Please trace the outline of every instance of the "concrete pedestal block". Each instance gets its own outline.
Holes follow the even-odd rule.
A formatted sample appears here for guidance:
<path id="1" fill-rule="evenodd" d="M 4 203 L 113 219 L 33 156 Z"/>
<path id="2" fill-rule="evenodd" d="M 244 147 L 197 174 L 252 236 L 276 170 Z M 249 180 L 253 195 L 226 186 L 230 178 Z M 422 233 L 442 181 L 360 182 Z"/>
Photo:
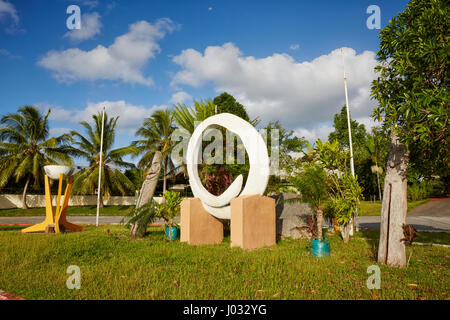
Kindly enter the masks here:
<path id="1" fill-rule="evenodd" d="M 191 245 L 218 244 L 223 241 L 223 225 L 221 221 L 210 214 L 204 209 L 200 199 L 196 198 L 191 199 L 186 199 L 181 202 L 180 225 L 181 230 L 180 241 L 185 242 Z"/>
<path id="2" fill-rule="evenodd" d="M 230 203 L 231 208 L 231 247 L 238 246 L 244 249 L 254 249 L 261 248 L 265 246 L 271 246 L 276 244 L 276 220 L 275 199 L 259 195 L 253 195 L 249 196 L 244 196 L 233 199 Z"/>

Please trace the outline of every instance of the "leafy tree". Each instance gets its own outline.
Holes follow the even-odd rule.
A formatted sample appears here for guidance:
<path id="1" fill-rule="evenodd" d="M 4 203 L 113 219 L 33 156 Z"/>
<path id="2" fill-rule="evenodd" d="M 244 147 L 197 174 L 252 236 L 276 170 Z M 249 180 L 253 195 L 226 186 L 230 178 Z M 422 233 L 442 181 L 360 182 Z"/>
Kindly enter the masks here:
<path id="1" fill-rule="evenodd" d="M 135 168 L 134 164 L 124 161 L 123 156 L 130 154 L 134 154 L 138 151 L 132 146 L 112 149 L 115 139 L 115 128 L 119 117 L 109 119 L 105 112 L 103 141 L 102 174 L 102 183 L 100 189 L 100 206 L 103 207 L 103 200 L 104 196 L 109 196 L 116 192 L 120 192 L 123 196 L 130 192 L 135 192 L 135 187 L 132 181 L 123 173 L 118 168 L 130 169 Z M 87 136 L 84 136 L 76 131 L 72 131 L 71 134 L 75 141 L 74 144 L 77 148 L 79 157 L 83 158 L 89 162 L 89 166 L 76 174 L 74 178 L 73 189 L 76 194 L 94 194 L 98 183 L 98 178 L 100 167 L 100 151 L 102 120 L 102 113 L 92 116 L 93 122 L 93 126 L 87 122 L 83 121 L 79 123 L 85 128 Z"/>
<path id="2" fill-rule="evenodd" d="M 75 150 L 68 145 L 70 142 L 70 136 L 66 134 L 58 137 L 49 138 L 49 131 L 48 118 L 51 112 L 49 109 L 46 115 L 42 115 L 35 106 L 24 106 L 16 113 L 3 116 L 0 121 L 0 162 L 0 187 L 4 187 L 12 177 L 17 183 L 25 178 L 25 185 L 23 190 L 22 205 L 24 209 L 28 209 L 26 198 L 28 188 L 31 181 L 33 181 L 33 187 L 38 188 L 44 176 L 43 168 L 45 165 L 56 164 L 72 165 L 72 160 L 70 156 L 74 154 Z"/>
<path id="3" fill-rule="evenodd" d="M 404 12 L 393 18 L 385 28 L 380 31 L 380 49 L 377 56 L 379 64 L 375 69 L 378 73 L 378 78 L 372 82 L 372 98 L 377 99 L 379 104 L 373 112 L 374 119 L 383 119 L 383 125 L 390 130 L 390 149 L 385 180 L 383 202 L 381 217 L 382 221 L 378 257 L 378 262 L 393 266 L 406 266 L 405 246 L 401 240 L 403 235 L 402 226 L 405 222 L 407 207 L 407 173 L 411 155 L 422 154 L 422 163 L 441 168 L 441 176 L 448 176 L 450 163 L 448 114 L 450 114 L 448 104 L 450 100 L 448 71 L 449 61 L 448 56 L 449 52 L 450 8 L 446 0 L 411 0 Z"/>
<path id="4" fill-rule="evenodd" d="M 139 149 L 138 154 L 144 154 L 138 164 L 139 168 L 147 168 L 151 166 L 155 151 L 160 151 L 162 154 L 163 182 L 163 192 L 166 192 L 167 178 L 168 170 L 172 170 L 174 168 L 174 164 L 170 156 L 172 149 L 177 141 L 172 140 L 172 135 L 175 129 L 173 121 L 174 113 L 168 109 L 164 110 L 159 110 L 154 112 L 151 117 L 147 118 L 135 134 L 143 138 L 132 143 Z"/>
<path id="5" fill-rule="evenodd" d="M 363 124 L 359 124 L 356 120 L 351 120 L 352 145 L 353 151 L 355 174 L 359 177 L 359 181 L 364 188 L 366 195 L 374 194 L 377 187 L 376 181 L 371 171 L 372 161 L 368 152 L 367 143 L 368 135 L 365 127 Z M 334 131 L 329 134 L 328 139 L 330 142 L 337 140 L 341 148 L 349 149 L 349 139 L 347 115 L 346 106 L 344 105 L 339 114 L 335 114 L 334 119 Z"/>
<path id="6" fill-rule="evenodd" d="M 334 131 L 329 134 L 328 139 L 330 141 L 337 140 L 341 147 L 349 148 L 349 138 L 346 105 L 344 105 L 341 110 L 339 114 L 334 114 Z M 360 124 L 355 120 L 351 120 L 350 124 L 351 128 L 353 149 L 354 153 L 354 157 L 356 160 L 358 153 L 364 153 L 365 149 L 365 142 L 367 134 L 364 124 Z"/>
<path id="7" fill-rule="evenodd" d="M 250 119 L 247 113 L 246 109 L 243 105 L 236 101 L 236 99 L 231 95 L 226 92 L 225 92 L 220 95 L 214 98 L 213 102 L 217 107 L 217 113 L 230 113 L 235 115 L 249 122 L 250 122 Z"/>

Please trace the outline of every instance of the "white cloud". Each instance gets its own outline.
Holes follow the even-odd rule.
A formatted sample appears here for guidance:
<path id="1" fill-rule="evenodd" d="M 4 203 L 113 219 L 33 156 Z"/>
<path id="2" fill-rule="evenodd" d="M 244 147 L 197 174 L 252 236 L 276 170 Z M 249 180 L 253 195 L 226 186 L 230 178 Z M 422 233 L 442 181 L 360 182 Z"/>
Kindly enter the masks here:
<path id="1" fill-rule="evenodd" d="M 71 2 L 75 1 L 75 2 L 80 4 L 80 5 L 89 7 L 91 9 L 98 6 L 99 4 L 100 3 L 96 0 L 70 0 Z"/>
<path id="2" fill-rule="evenodd" d="M 14 6 L 14 5 L 9 2 L 2 0 L 0 0 L 0 19 L 4 19 L 6 17 L 10 17 L 16 25 L 17 24 L 19 23 L 19 18 L 16 10 Z"/>
<path id="3" fill-rule="evenodd" d="M 24 30 L 19 28 L 19 22 L 20 20 L 16 9 L 13 4 L 7 1 L 1 0 L 0 1 L 0 22 L 4 21 L 8 24 L 5 30 L 6 32 L 11 34 L 19 32 L 23 32 Z"/>
<path id="4" fill-rule="evenodd" d="M 142 124 L 145 118 L 150 117 L 154 111 L 169 107 L 165 105 L 155 105 L 151 107 L 146 107 L 138 105 L 134 105 L 123 100 L 119 100 L 116 101 L 88 102 L 86 107 L 83 109 L 69 109 L 58 106 L 53 106 L 45 102 L 35 104 L 42 112 L 46 112 L 50 107 L 51 113 L 48 119 L 55 121 L 71 122 L 75 124 L 83 121 L 92 122 L 92 116 L 102 111 L 103 106 L 105 106 L 105 110 L 109 117 L 120 117 L 116 125 L 120 133 L 129 133 L 133 134 Z"/>
<path id="5" fill-rule="evenodd" d="M 299 44 L 291 44 L 289 48 L 291 49 L 289 50 L 294 50 L 294 51 L 299 49 L 300 48 Z"/>
<path id="6" fill-rule="evenodd" d="M 58 137 L 64 134 L 66 134 L 70 133 L 71 129 L 67 128 L 63 128 L 51 127 L 49 131 L 49 137 Z"/>
<path id="7" fill-rule="evenodd" d="M 5 49 L 0 48 L 0 56 L 4 56 L 10 59 L 18 59 L 22 57 L 13 54 L 7 50 Z"/>
<path id="8" fill-rule="evenodd" d="M 176 104 L 179 103 L 181 104 L 187 101 L 188 100 L 192 99 L 192 96 L 187 93 L 183 91 L 181 91 L 174 93 L 171 97 L 171 98 L 169 102 Z"/>
<path id="9" fill-rule="evenodd" d="M 289 55 L 276 53 L 263 59 L 245 55 L 232 43 L 226 43 L 221 46 L 210 46 L 202 53 L 192 49 L 183 50 L 181 54 L 174 57 L 173 61 L 181 67 L 180 71 L 173 76 L 172 86 L 185 85 L 197 87 L 207 84 L 213 84 L 217 92 L 226 91 L 235 96 L 239 102 L 246 106 L 251 117 L 259 116 L 266 123 L 271 120 L 280 120 L 284 126 L 305 134 L 326 135 L 327 125 L 332 122 L 334 114 L 339 112 L 345 101 L 341 53 L 338 49 L 309 61 L 297 62 Z M 376 65 L 375 52 L 367 51 L 358 54 L 352 48 L 343 48 L 346 64 L 351 112 L 353 118 L 369 117 L 374 104 L 370 99 L 370 83 L 376 77 L 373 70 Z"/>
<path id="10" fill-rule="evenodd" d="M 311 129 L 299 128 L 295 130 L 294 131 L 295 135 L 299 137 L 304 137 L 304 138 L 312 143 L 316 141 L 318 137 L 319 138 L 323 141 L 327 140 L 330 132 L 334 131 L 334 129 L 332 125 L 328 125 L 322 124 Z"/>
<path id="11" fill-rule="evenodd" d="M 150 108 L 147 108 L 143 106 L 136 106 L 128 103 L 122 100 L 118 101 L 106 101 L 95 103 L 88 103 L 88 106 L 83 110 L 76 112 L 73 121 L 79 122 L 80 121 L 89 121 L 92 119 L 92 115 L 102 111 L 104 105 L 106 108 L 106 112 L 110 118 L 119 116 L 118 124 L 118 129 L 123 132 L 126 131 L 134 133 L 142 124 L 145 118 L 149 118 L 154 111 L 166 108 L 168 106 L 162 105 L 155 105 Z"/>
<path id="12" fill-rule="evenodd" d="M 148 86 L 153 85 L 153 80 L 149 77 L 145 77 L 142 72 L 148 61 L 154 58 L 156 54 L 160 52 L 160 47 L 158 43 L 167 33 L 172 32 L 175 28 L 174 22 L 167 18 L 163 18 L 158 20 L 152 24 L 145 21 L 139 21 L 129 26 L 129 31 L 115 39 L 114 43 L 107 47 L 100 45 L 89 51 L 84 51 L 77 48 L 68 49 L 63 51 L 50 51 L 43 58 L 38 61 L 38 65 L 52 71 L 53 76 L 58 80 L 62 82 L 71 82 L 85 80 L 95 81 L 96 80 L 119 80 L 128 83 L 136 83 Z"/>
<path id="13" fill-rule="evenodd" d="M 74 29 L 66 33 L 64 36 L 66 39 L 66 37 L 73 41 L 81 41 L 93 38 L 93 37 L 101 32 L 102 24 L 100 20 L 100 15 L 96 12 L 89 13 L 81 15 L 81 29 Z"/>

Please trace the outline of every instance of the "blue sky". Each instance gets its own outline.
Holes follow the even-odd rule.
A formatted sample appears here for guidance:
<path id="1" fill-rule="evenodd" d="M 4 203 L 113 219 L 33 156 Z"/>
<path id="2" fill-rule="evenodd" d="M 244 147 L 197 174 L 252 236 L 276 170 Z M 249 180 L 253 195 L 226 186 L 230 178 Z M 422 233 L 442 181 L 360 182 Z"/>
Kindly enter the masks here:
<path id="1" fill-rule="evenodd" d="M 370 81 L 375 77 L 373 69 L 379 44 L 379 30 L 366 28 L 367 6 L 378 5 L 381 11 L 381 27 L 385 26 L 389 19 L 405 9 L 407 1 L 326 1 L 206 0 L 162 1 L 30 0 L 0 0 L 0 114 L 13 112 L 23 105 L 36 105 L 44 111 L 52 107 L 51 128 L 54 135 L 73 129 L 81 129 L 78 121 L 89 120 L 91 114 L 105 105 L 110 114 L 120 116 L 116 146 L 128 145 L 134 138 L 134 132 L 143 119 L 159 108 L 170 107 L 176 102 L 192 103 L 192 99 L 198 100 L 212 98 L 224 91 L 231 93 L 248 108 L 251 117 L 259 116 L 264 124 L 271 120 L 280 120 L 282 124 L 310 140 L 320 137 L 325 139 L 331 129 L 333 115 L 339 111 L 344 102 L 340 48 L 344 48 L 352 117 L 370 127 L 370 112 L 375 102 L 370 100 Z M 66 25 L 67 17 L 66 8 L 72 4 L 79 5 L 82 16 L 82 30 L 69 30 Z"/>

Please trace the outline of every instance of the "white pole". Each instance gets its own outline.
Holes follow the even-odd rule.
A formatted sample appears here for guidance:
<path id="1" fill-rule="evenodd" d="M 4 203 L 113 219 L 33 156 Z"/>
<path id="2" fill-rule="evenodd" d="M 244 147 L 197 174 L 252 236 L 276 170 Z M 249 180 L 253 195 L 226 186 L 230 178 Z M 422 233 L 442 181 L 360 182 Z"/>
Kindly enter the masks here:
<path id="1" fill-rule="evenodd" d="M 349 108 L 348 95 L 347 84 L 347 80 L 345 71 L 344 56 L 342 48 L 341 47 L 342 60 L 343 64 L 344 82 L 345 93 L 346 103 L 347 118 L 348 126 L 349 137 L 350 153 L 350 162 L 351 172 L 353 176 L 354 178 L 355 176 L 354 166 L 353 153 L 352 143 L 351 124 Z"/>
<path id="2" fill-rule="evenodd" d="M 349 136 L 350 156 L 350 165 L 352 176 L 355 177 L 354 164 L 353 154 L 352 141 L 351 126 L 351 122 L 349 108 L 348 95 L 347 84 L 347 80 L 345 70 L 344 56 L 342 48 L 341 47 L 342 61 L 343 65 L 344 83 L 345 93 L 346 103 L 347 119 Z M 350 231 L 350 235 L 353 236 L 353 230 L 355 226 L 355 221 L 354 217 L 351 219 L 352 227 Z M 358 208 L 356 208 L 356 216 L 358 213 Z"/>
<path id="3" fill-rule="evenodd" d="M 102 172 L 103 152 L 103 142 L 104 124 L 105 108 L 103 105 L 102 116 L 102 123 L 101 134 L 100 153 L 99 171 L 98 188 L 97 208 L 96 217 L 96 226 L 98 226 L 99 222 L 99 210 L 100 206 L 101 186 L 101 176 Z"/>

